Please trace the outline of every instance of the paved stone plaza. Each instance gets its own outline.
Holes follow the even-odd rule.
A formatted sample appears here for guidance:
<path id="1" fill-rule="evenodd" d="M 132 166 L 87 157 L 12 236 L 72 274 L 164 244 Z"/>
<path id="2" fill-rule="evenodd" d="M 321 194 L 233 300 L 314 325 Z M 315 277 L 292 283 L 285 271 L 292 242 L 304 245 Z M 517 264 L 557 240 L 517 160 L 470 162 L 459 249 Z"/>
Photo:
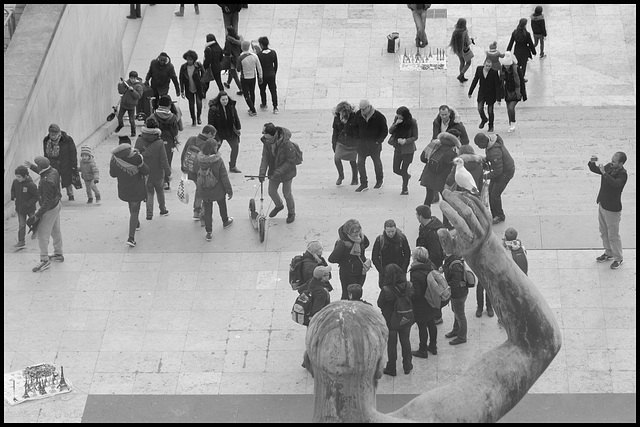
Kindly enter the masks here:
<path id="1" fill-rule="evenodd" d="M 279 57 L 278 88 L 280 115 L 258 109 L 258 117 L 251 117 L 233 82 L 231 90 L 243 126 L 238 165 L 243 174 L 230 174 L 234 195 L 227 208 L 236 221 L 225 230 L 215 208 L 213 241 L 207 243 L 204 230 L 192 217 L 191 207 L 180 203 L 172 190 L 167 196 L 168 216 L 145 221 L 142 213 L 136 248 L 127 247 L 128 208 L 117 196 L 116 180 L 109 177 L 110 150 L 119 142 L 115 135 L 92 145 L 100 171 L 101 205 L 87 205 L 84 189 L 77 191 L 75 203 L 63 198 L 61 216 L 65 260 L 42 273 L 30 272 L 39 259 L 38 241 L 27 239 L 27 249 L 14 253 L 18 219 L 10 218 L 4 225 L 4 373 L 42 362 L 60 364 L 75 388 L 73 393 L 4 409 L 4 422 L 157 421 L 195 421 L 196 405 L 172 405 L 189 397 L 214 395 L 209 420 L 297 421 L 290 408 L 313 393 L 313 379 L 301 366 L 306 328 L 292 322 L 290 312 L 295 296 L 287 282 L 290 257 L 303 252 L 308 241 L 318 239 L 325 243 L 325 258 L 333 248 L 339 226 L 351 217 L 359 219 L 369 240 L 382 232 L 385 219 L 394 219 L 414 247 L 418 226 L 414 208 L 424 200 L 425 190 L 417 181 L 423 166 L 417 154 L 410 168 L 409 196 L 400 196 L 401 178 L 392 173 L 392 147 L 383 146 L 384 187 L 358 194 L 351 185 L 335 186 L 336 175 L 331 148 L 332 107 L 340 101 L 366 98 L 391 121 L 397 107 L 407 105 L 420 126 L 419 151 L 430 140 L 431 124 L 441 103 L 457 108 L 472 140 L 479 122 L 474 99 L 467 96 L 471 78 L 491 41 L 503 52 L 520 17 L 530 17 L 535 5 L 435 5 L 431 8 L 446 9 L 448 17 L 426 20 L 430 47 L 445 47 L 457 18 L 466 17 L 476 54 L 464 85 L 456 81 L 458 59 L 449 57 L 447 71 L 400 72 L 397 56 L 386 52 L 386 35 L 394 30 L 400 33 L 400 50 L 414 50 L 415 27 L 407 5 L 252 5 L 240 12 L 240 34 L 251 40 L 267 34 Z M 562 330 L 563 344 L 559 354 L 529 394 L 576 398 L 598 392 L 612 403 L 636 394 L 636 5 L 597 5 L 545 5 L 547 32 L 544 60 L 536 56 L 527 65 L 528 102 L 517 104 L 517 130 L 509 134 L 506 108 L 496 106 L 496 128 L 515 159 L 517 173 L 502 196 L 507 220 L 493 228 L 501 236 L 507 227 L 515 227 L 529 254 L 529 275 L 553 309 Z M 199 16 L 186 4 L 184 17 L 173 16 L 178 5 L 143 5 L 143 18 L 128 22 L 124 63 L 144 77 L 151 59 L 166 50 L 178 70 L 185 50 L 192 49 L 202 56 L 206 33 L 224 36 L 220 7 L 201 4 Z M 415 360 L 412 374 L 381 378 L 378 393 L 386 399 L 379 409 L 388 413 L 411 396 L 454 379 L 462 367 L 507 339 L 496 318 L 475 318 L 475 291 L 467 298 L 468 343 L 453 347 L 444 336 L 454 320 L 450 308 L 444 309 L 444 324 L 439 327 L 439 355 Z M 305 154 L 293 186 L 297 214 L 294 224 L 285 224 L 286 212 L 269 221 L 265 243 L 261 243 L 248 218 L 248 203 L 259 187 L 242 176 L 257 173 L 262 145 L 259 140 L 264 122 L 289 128 Z M 621 233 L 625 263 L 616 271 L 594 260 L 602 252 L 595 201 L 601 179 L 586 168 L 592 153 L 608 160 L 617 151 L 626 151 L 629 178 L 622 196 Z M 133 402 L 162 394 L 162 410 L 173 415 L 141 417 Z M 375 304 L 378 295 L 377 274 L 372 269 L 364 287 L 364 299 Z M 202 127 L 190 127 L 187 100 L 180 100 L 186 123 L 180 141 L 197 134 Z M 280 395 L 300 395 L 275 406 L 264 403 Z M 341 297 L 336 273 L 331 296 L 333 302 Z M 173 160 L 174 191 L 179 177 L 179 157 Z M 229 411 L 230 402 L 254 402 Z M 414 325 L 410 340 L 417 349 L 418 335 Z M 225 142 L 221 154 L 228 161 L 229 147 Z M 265 209 L 272 209 L 265 187 Z M 436 203 L 433 215 L 443 218 Z M 124 20 L 129 5 L 122 5 Z"/>

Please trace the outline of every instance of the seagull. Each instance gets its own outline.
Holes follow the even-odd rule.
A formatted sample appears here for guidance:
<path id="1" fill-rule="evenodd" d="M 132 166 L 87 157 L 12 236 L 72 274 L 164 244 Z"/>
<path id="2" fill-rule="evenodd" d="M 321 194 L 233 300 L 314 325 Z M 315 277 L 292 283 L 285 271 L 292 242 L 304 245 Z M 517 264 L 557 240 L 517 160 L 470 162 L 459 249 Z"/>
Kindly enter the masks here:
<path id="1" fill-rule="evenodd" d="M 464 162 L 462 158 L 456 157 L 453 161 L 456 167 L 455 176 L 455 181 L 458 186 L 470 192 L 474 195 L 478 196 L 479 192 L 474 179 L 470 172 L 464 167 Z"/>

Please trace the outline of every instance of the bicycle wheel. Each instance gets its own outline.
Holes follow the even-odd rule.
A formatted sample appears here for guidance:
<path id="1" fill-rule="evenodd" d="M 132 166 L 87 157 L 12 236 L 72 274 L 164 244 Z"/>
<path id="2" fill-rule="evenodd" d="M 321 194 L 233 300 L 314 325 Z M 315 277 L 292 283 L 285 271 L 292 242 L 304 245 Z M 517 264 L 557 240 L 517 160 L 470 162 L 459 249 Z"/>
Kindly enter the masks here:
<path id="1" fill-rule="evenodd" d="M 263 216 L 259 218 L 259 230 L 260 242 L 264 242 L 266 230 L 266 217 Z"/>

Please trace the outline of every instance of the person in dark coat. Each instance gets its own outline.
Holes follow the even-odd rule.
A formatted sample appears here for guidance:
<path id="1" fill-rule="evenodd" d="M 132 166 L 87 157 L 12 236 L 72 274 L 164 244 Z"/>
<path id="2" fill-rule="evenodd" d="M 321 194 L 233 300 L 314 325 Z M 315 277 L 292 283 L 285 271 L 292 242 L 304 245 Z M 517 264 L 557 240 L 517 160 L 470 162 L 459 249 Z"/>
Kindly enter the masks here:
<path id="1" fill-rule="evenodd" d="M 259 45 L 259 51 L 257 54 L 262 68 L 263 74 L 262 82 L 259 82 L 259 89 L 261 101 L 260 108 L 265 109 L 267 108 L 266 101 L 267 100 L 266 91 L 267 86 L 268 86 L 271 96 L 274 114 L 278 114 L 278 99 L 276 83 L 276 76 L 278 69 L 278 60 L 276 51 L 269 48 L 269 39 L 265 36 L 263 36 L 258 39 Z"/>
<path id="2" fill-rule="evenodd" d="M 507 51 L 512 51 L 517 60 L 518 68 L 520 68 L 523 80 L 526 74 L 526 68 L 528 60 L 532 58 L 532 55 L 536 55 L 536 50 L 531 35 L 527 30 L 526 27 L 528 20 L 525 18 L 521 18 L 516 29 L 512 33 L 510 40 L 507 47 Z M 515 47 L 513 51 L 511 50 L 515 42 Z"/>
<path id="3" fill-rule="evenodd" d="M 182 57 L 187 61 L 180 67 L 179 78 L 182 99 L 187 98 L 189 106 L 189 110 L 192 121 L 192 126 L 196 126 L 196 122 L 201 125 L 202 101 L 204 94 L 204 87 L 201 81 L 204 70 L 203 65 L 197 60 L 198 56 L 196 52 L 192 50 L 188 50 Z"/>
<path id="4" fill-rule="evenodd" d="M 323 249 L 321 242 L 317 241 L 311 241 L 307 246 L 307 248 L 303 255 L 301 270 L 301 278 L 300 283 L 301 285 L 306 283 L 313 278 L 313 273 L 317 266 L 328 266 L 327 261 L 322 257 Z M 299 294 L 305 289 L 298 289 Z M 329 291 L 333 291 L 332 287 Z"/>
<path id="5" fill-rule="evenodd" d="M 126 243 L 132 247 L 136 247 L 135 232 L 140 227 L 139 216 L 140 207 L 142 201 L 146 200 L 147 194 L 145 186 L 145 176 L 149 174 L 149 169 L 142 156 L 137 150 L 133 149 L 130 144 L 121 144 L 112 150 L 112 157 L 110 163 L 110 176 L 116 178 L 118 182 L 118 197 L 123 201 L 128 203 L 130 213 L 129 228 L 129 235 Z"/>
<path id="6" fill-rule="evenodd" d="M 171 62 L 170 58 L 167 53 L 161 52 L 157 58 L 152 60 L 144 82 L 145 86 L 149 86 L 150 81 L 150 87 L 154 90 L 154 94 L 157 103 L 160 96 L 168 94 L 170 82 L 173 82 L 176 92 L 176 96 L 180 97 L 180 85 L 176 74 L 174 65 Z"/>
<path id="7" fill-rule="evenodd" d="M 400 341 L 402 351 L 403 369 L 405 374 L 409 374 L 413 368 L 410 338 L 410 334 L 412 322 L 406 324 L 398 329 L 393 329 L 390 324 L 391 317 L 394 310 L 395 302 L 399 295 L 413 297 L 414 291 L 411 282 L 406 280 L 406 274 L 400 267 L 395 264 L 389 264 L 386 268 L 384 285 L 380 292 L 377 302 L 378 307 L 380 307 L 389 331 L 387 346 L 388 361 L 386 367 L 382 370 L 385 375 L 396 376 L 397 346 L 398 336 Z"/>
<path id="8" fill-rule="evenodd" d="M 11 201 L 15 200 L 15 209 L 18 219 L 18 240 L 14 247 L 17 250 L 25 248 L 26 225 L 27 219 L 32 217 L 35 213 L 37 203 L 39 198 L 38 189 L 29 174 L 29 171 L 26 166 L 20 165 L 15 170 L 15 178 L 12 183 L 11 190 Z M 35 233 L 32 235 L 35 237 Z"/>
<path id="9" fill-rule="evenodd" d="M 388 143 L 394 147 L 393 168 L 393 172 L 402 177 L 402 186 L 401 195 L 408 195 L 408 183 L 411 176 L 408 172 L 408 169 L 413 160 L 414 154 L 416 150 L 416 145 L 415 143 L 418 138 L 418 129 L 417 120 L 412 117 L 410 110 L 406 107 L 402 106 L 397 109 L 394 122 L 389 129 L 390 137 Z"/>
<path id="10" fill-rule="evenodd" d="M 127 112 L 131 129 L 131 136 L 136 137 L 136 123 L 135 125 L 136 116 L 135 111 L 139 101 L 143 93 L 143 87 L 136 71 L 129 71 L 129 79 L 125 82 L 120 82 L 118 85 L 118 91 L 121 95 L 120 106 L 117 116 L 118 124 L 114 131 L 117 133 L 124 127 L 123 117 L 125 112 Z"/>
<path id="11" fill-rule="evenodd" d="M 438 136 L 441 146 L 434 151 L 428 160 L 424 151 L 420 154 L 420 160 L 425 164 L 420 179 L 420 185 L 426 187 L 426 194 L 424 204 L 429 206 L 436 201 L 436 195 L 443 192 L 446 180 L 453 167 L 453 160 L 457 155 L 457 151 L 461 146 L 460 141 L 453 134 L 446 132 L 442 132 Z M 441 158 L 437 164 L 430 160 L 437 155 Z"/>
<path id="12" fill-rule="evenodd" d="M 358 157 L 358 167 L 361 185 L 356 190 L 356 192 L 361 192 L 368 189 L 368 182 L 365 162 L 367 157 L 371 156 L 373 163 L 376 176 L 376 183 L 374 188 L 379 189 L 383 184 L 383 166 L 380 157 L 382 148 L 382 144 L 386 138 L 388 133 L 387 121 L 384 115 L 375 109 L 368 100 L 364 99 L 360 101 L 359 110 L 356 114 L 356 122 L 358 126 L 359 132 L 357 147 Z"/>
<path id="13" fill-rule="evenodd" d="M 534 48 L 538 46 L 538 41 L 540 44 L 540 59 L 545 58 L 544 47 L 544 42 L 547 35 L 544 15 L 543 14 L 543 6 L 536 6 L 534 12 L 531 16 L 531 25 L 534 41 Z"/>
<path id="14" fill-rule="evenodd" d="M 411 250 L 407 239 L 400 229 L 397 228 L 395 221 L 390 219 L 384 222 L 384 232 L 376 238 L 373 247 L 371 259 L 379 274 L 379 286 L 381 289 L 385 281 L 385 276 L 386 266 L 390 264 L 397 264 L 406 274 L 411 258 Z"/>
<path id="15" fill-rule="evenodd" d="M 419 350 L 411 352 L 413 356 L 421 358 L 428 358 L 428 351 L 437 356 L 437 329 L 435 321 L 442 317 L 442 312 L 440 307 L 435 308 L 430 305 L 425 298 L 425 292 L 428 285 L 427 278 L 430 272 L 435 269 L 433 264 L 429 259 L 429 254 L 427 249 L 423 247 L 416 247 L 412 253 L 413 261 L 409 269 L 410 275 L 410 281 L 414 288 L 414 295 L 412 301 L 413 305 L 414 319 L 418 329 L 419 337 Z M 427 346 L 427 340 L 429 340 L 429 344 Z"/>
<path id="16" fill-rule="evenodd" d="M 468 93 L 470 99 L 477 84 L 479 83 L 477 99 L 477 104 L 478 112 L 481 118 L 481 122 L 478 128 L 483 129 L 488 120 L 488 132 L 494 132 L 494 103 L 497 101 L 500 107 L 502 95 L 501 82 L 497 71 L 491 68 L 493 63 L 491 59 L 485 59 L 484 65 L 477 67 L 473 80 Z M 484 104 L 487 104 L 488 119 L 485 114 L 484 109 Z"/>
<path id="17" fill-rule="evenodd" d="M 229 172 L 236 173 L 241 173 L 236 164 L 239 152 L 239 147 L 241 131 L 241 124 L 236 107 L 236 101 L 230 98 L 228 94 L 224 91 L 220 91 L 216 97 L 209 101 L 208 123 L 217 129 L 216 140 L 221 144 L 225 139 L 231 149 L 229 161 Z"/>
<path id="18" fill-rule="evenodd" d="M 230 85 L 232 78 L 236 83 L 238 90 L 237 95 L 243 95 L 241 83 L 236 68 L 237 61 L 242 51 L 241 46 L 242 38 L 233 27 L 226 26 L 227 34 L 223 51 L 224 56 L 229 57 L 230 61 L 228 71 L 228 78 L 224 85 L 225 88 L 230 89 Z"/>
<path id="19" fill-rule="evenodd" d="M 518 102 L 522 100 L 524 103 L 527 99 L 526 85 L 522 73 L 522 69 L 517 66 L 517 60 L 508 50 L 500 61 L 502 65 L 500 76 L 503 95 L 505 101 L 508 114 L 509 124 L 509 132 L 515 131 L 516 125 L 516 118 L 515 109 Z"/>
<path id="20" fill-rule="evenodd" d="M 197 172 L 189 172 L 185 167 L 185 159 L 190 147 L 195 146 L 201 151 L 206 142 L 210 141 L 213 143 L 218 144 L 215 140 L 216 130 L 214 126 L 208 124 L 204 126 L 200 134 L 188 138 L 183 149 L 181 157 L 181 170 L 183 173 L 187 173 L 189 180 L 196 184 L 197 178 Z M 196 185 L 196 189 L 194 197 L 193 210 L 193 217 L 195 220 L 202 219 L 202 198 Z"/>
<path id="21" fill-rule="evenodd" d="M 312 297 L 312 304 L 309 316 L 310 320 L 316 314 L 330 303 L 330 291 L 333 290 L 329 281 L 331 277 L 331 266 L 317 266 L 313 271 L 311 280 L 309 281 L 308 288 Z"/>
<path id="22" fill-rule="evenodd" d="M 239 4 L 218 4 L 222 11 L 224 26 L 227 27 L 231 26 L 236 32 L 238 31 L 239 13 L 243 7 L 247 7 L 247 5 Z"/>
<path id="23" fill-rule="evenodd" d="M 429 258 L 436 268 L 440 267 L 445 257 L 437 231 L 439 228 L 445 228 L 442 222 L 436 217 L 431 215 L 431 210 L 429 206 L 421 205 L 416 208 L 416 216 L 420 224 L 418 237 L 416 241 L 416 247 L 423 247 L 427 249 Z"/>
<path id="24" fill-rule="evenodd" d="M 359 132 L 355 108 L 347 101 L 342 101 L 335 106 L 333 112 L 334 113 L 332 139 L 332 147 L 334 154 L 334 162 L 339 175 L 335 185 L 341 185 L 344 178 L 344 171 L 342 161 L 349 161 L 352 172 L 352 176 L 351 185 L 358 185 L 357 146 Z"/>
<path id="25" fill-rule="evenodd" d="M 446 105 L 441 105 L 439 108 L 439 112 L 433 122 L 432 140 L 437 139 L 439 134 L 443 132 L 447 132 L 451 133 L 451 129 L 457 129 L 460 133 L 459 138 L 461 145 L 469 144 L 469 138 L 465 127 L 460 118 L 460 116 L 454 108 Z"/>
<path id="26" fill-rule="evenodd" d="M 472 146 L 470 145 L 465 145 L 460 148 L 459 157 L 463 160 L 465 169 L 470 172 L 479 191 L 481 191 L 484 183 L 483 177 L 484 165 L 484 160 L 482 156 L 476 154 Z M 446 180 L 445 187 L 453 191 L 457 190 L 457 185 L 455 182 L 455 175 L 456 169 L 454 166 Z"/>
<path id="27" fill-rule="evenodd" d="M 366 235 L 362 232 L 360 223 L 354 219 L 350 219 L 343 224 L 338 230 L 339 239 L 335 242 L 334 249 L 327 259 L 331 263 L 335 263 L 339 264 L 339 273 L 342 289 L 341 301 L 348 299 L 348 293 L 347 288 L 349 284 L 357 283 L 363 286 L 366 278 L 366 273 L 371 267 L 371 261 L 367 259 L 365 251 L 370 243 Z"/>
<path id="28" fill-rule="evenodd" d="M 214 79 L 219 91 L 223 91 L 224 87 L 221 78 L 221 74 L 222 68 L 221 63 L 223 59 L 223 51 L 214 34 L 207 34 L 204 52 L 204 57 L 203 66 L 205 70 L 210 67 L 211 68 Z M 206 94 L 210 86 L 210 82 L 203 83 L 203 98 L 206 98 Z"/>
<path id="29" fill-rule="evenodd" d="M 450 338 L 456 337 L 448 343 L 453 346 L 467 342 L 467 321 L 465 313 L 465 304 L 468 293 L 468 289 L 464 280 L 464 267 L 462 262 L 451 265 L 453 261 L 462 259 L 458 256 L 448 254 L 443 263 L 443 272 L 451 291 L 451 308 L 454 314 L 454 323 L 451 331 L 444 336 Z"/>
<path id="30" fill-rule="evenodd" d="M 178 134 L 181 129 L 180 124 L 180 120 L 178 116 L 172 108 L 173 104 L 170 95 L 163 95 L 158 102 L 158 107 L 155 112 L 151 115 L 158 122 L 158 128 L 161 132 L 160 136 L 163 141 L 167 159 L 170 168 L 171 168 L 174 151 L 177 150 L 178 139 L 177 138 Z M 164 190 L 170 190 L 170 172 L 169 174 L 165 174 L 164 181 Z"/>
<path id="31" fill-rule="evenodd" d="M 51 167 L 58 171 L 62 188 L 66 189 L 67 194 L 69 201 L 74 201 L 74 187 L 72 183 L 73 175 L 78 173 L 77 149 L 73 138 L 65 132 L 60 130 L 60 128 L 57 124 L 53 123 L 49 126 L 48 135 L 43 138 L 43 149 L 44 155 L 50 162 Z"/>

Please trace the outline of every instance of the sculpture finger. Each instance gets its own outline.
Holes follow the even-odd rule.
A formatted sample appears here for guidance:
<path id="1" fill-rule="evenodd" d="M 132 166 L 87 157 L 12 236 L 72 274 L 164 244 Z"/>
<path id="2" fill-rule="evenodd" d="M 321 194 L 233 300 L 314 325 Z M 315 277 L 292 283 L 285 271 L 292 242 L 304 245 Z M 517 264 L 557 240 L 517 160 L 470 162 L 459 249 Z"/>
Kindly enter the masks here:
<path id="1" fill-rule="evenodd" d="M 458 194 L 458 199 L 455 203 L 455 207 L 459 213 L 465 220 L 473 236 L 482 238 L 486 234 L 485 229 L 478 216 L 479 212 L 476 211 L 477 207 L 475 200 L 475 197 L 464 193 Z M 484 213 L 480 213 L 481 218 L 485 216 Z"/>
<path id="2" fill-rule="evenodd" d="M 460 205 L 461 202 L 455 197 L 457 196 L 449 196 L 449 200 L 442 200 L 440 205 L 440 209 L 447 218 L 458 232 L 458 234 L 462 233 L 471 236 L 471 231 L 466 221 L 459 212 L 462 208 Z M 450 192 L 451 195 L 454 194 Z"/>
<path id="3" fill-rule="evenodd" d="M 447 254 L 452 254 L 458 251 L 454 250 L 454 237 L 455 230 L 451 231 L 451 232 L 445 228 L 437 229 L 437 233 L 444 252 Z"/>
<path id="4" fill-rule="evenodd" d="M 491 214 L 486 207 L 479 198 L 479 197 L 467 194 L 465 195 L 469 201 L 468 206 L 470 206 L 474 212 L 482 228 L 488 233 L 491 229 L 492 219 Z"/>

